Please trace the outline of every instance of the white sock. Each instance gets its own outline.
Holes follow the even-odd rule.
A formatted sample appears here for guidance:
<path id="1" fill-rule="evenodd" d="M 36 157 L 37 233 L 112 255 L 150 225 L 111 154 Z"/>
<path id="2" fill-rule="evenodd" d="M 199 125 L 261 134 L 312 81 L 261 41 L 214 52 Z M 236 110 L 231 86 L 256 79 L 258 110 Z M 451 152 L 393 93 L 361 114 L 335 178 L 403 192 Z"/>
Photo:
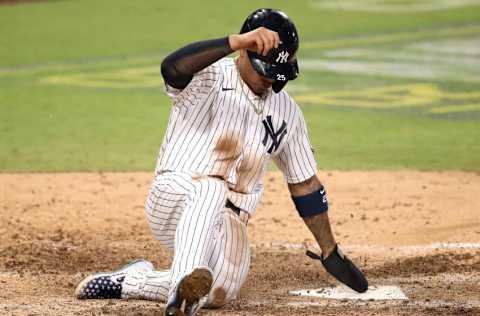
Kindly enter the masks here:
<path id="1" fill-rule="evenodd" d="M 127 274 L 122 284 L 122 299 L 142 299 L 162 302 L 166 302 L 168 298 L 168 294 L 170 286 L 170 271 L 168 270 L 159 271 L 149 270 L 135 270 Z"/>

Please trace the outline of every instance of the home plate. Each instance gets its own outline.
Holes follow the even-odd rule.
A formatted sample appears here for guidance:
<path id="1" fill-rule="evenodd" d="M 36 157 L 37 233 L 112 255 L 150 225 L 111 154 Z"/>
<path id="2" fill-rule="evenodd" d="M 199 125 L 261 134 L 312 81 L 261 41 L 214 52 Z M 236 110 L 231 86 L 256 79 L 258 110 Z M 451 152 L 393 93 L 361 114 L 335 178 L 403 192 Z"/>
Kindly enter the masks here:
<path id="1" fill-rule="evenodd" d="M 354 300 L 409 300 L 400 288 L 395 286 L 369 286 L 368 290 L 364 293 L 358 293 L 345 286 L 340 285 L 335 287 L 305 290 L 289 291 L 289 294 L 300 296 L 319 297 L 323 298 L 343 300 L 347 299 Z"/>

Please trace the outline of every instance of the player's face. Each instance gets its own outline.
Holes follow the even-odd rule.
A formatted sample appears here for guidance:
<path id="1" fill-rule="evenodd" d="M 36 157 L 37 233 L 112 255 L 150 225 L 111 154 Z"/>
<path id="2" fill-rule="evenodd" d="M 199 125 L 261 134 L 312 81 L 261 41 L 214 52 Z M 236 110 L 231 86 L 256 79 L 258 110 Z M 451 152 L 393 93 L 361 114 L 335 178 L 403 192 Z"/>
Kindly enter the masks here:
<path id="1" fill-rule="evenodd" d="M 273 84 L 274 80 L 268 78 L 260 75 L 256 72 L 251 63 L 246 52 L 240 52 L 240 56 L 239 60 L 237 64 L 242 78 L 245 82 L 255 94 L 259 95 L 263 95 Z"/>

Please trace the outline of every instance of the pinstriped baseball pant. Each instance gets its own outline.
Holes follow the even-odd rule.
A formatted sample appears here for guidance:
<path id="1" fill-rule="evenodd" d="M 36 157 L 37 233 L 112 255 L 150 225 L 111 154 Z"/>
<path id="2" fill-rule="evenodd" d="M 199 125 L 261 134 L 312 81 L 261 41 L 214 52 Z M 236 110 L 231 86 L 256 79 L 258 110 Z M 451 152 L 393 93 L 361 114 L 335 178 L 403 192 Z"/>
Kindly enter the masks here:
<path id="1" fill-rule="evenodd" d="M 205 303 L 207 307 L 218 307 L 235 298 L 246 278 L 250 263 L 250 251 L 247 237 L 246 224 L 229 208 L 225 207 L 228 188 L 223 180 L 210 177 L 193 178 L 188 173 L 168 172 L 156 176 L 151 186 L 146 203 L 146 215 L 152 232 L 162 245 L 174 251 L 174 259 L 170 270 L 160 271 L 139 271 L 132 275 L 127 275 L 124 282 L 122 297 L 129 298 L 139 298 L 166 301 L 172 294 L 177 283 L 187 274 L 197 267 L 206 266 L 210 268 L 213 273 L 214 283 Z"/>

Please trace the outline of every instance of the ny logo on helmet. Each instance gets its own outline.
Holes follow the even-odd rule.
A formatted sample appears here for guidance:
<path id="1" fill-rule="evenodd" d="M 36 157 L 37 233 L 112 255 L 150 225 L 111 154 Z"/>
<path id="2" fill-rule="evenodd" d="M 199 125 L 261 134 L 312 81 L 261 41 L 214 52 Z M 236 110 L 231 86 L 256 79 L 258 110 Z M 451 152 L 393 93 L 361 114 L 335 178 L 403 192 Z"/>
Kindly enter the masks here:
<path id="1" fill-rule="evenodd" d="M 279 63 L 286 63 L 289 55 L 290 54 L 286 51 L 281 51 L 278 55 L 277 59 L 276 57 L 276 62 Z"/>

